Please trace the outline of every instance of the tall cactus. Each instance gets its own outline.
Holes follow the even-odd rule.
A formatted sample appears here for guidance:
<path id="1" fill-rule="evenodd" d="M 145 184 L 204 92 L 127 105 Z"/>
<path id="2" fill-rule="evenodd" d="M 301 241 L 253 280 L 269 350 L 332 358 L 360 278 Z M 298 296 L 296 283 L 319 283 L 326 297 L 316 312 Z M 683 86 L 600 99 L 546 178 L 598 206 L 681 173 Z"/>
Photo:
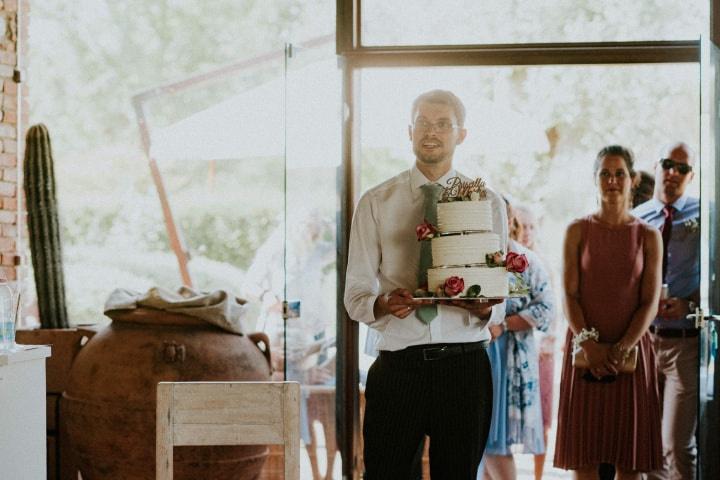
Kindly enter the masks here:
<path id="1" fill-rule="evenodd" d="M 28 216 L 29 241 L 31 252 L 38 302 L 40 320 L 42 328 L 68 328 L 68 324 L 62 263 L 62 258 L 52 152 L 48 130 L 42 123 L 29 128 L 26 137 L 24 164 L 24 186 Z"/>

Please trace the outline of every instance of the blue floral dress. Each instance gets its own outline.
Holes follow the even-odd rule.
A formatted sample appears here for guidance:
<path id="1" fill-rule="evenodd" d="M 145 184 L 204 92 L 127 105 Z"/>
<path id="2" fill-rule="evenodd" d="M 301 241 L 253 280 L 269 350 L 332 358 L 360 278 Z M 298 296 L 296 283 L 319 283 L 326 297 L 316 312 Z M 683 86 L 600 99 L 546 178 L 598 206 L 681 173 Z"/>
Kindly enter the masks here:
<path id="1" fill-rule="evenodd" d="M 545 451 L 543 436 L 543 423 L 540 399 L 538 364 L 538 354 L 532 329 L 514 332 L 506 331 L 491 343 L 488 352 L 492 369 L 493 385 L 493 415 L 485 453 L 493 455 L 511 455 L 510 445 L 522 445 L 524 453 L 540 454 Z M 506 301 L 506 316 L 518 314 L 540 331 L 546 331 L 555 314 L 555 302 L 549 276 L 538 257 L 531 251 L 511 239 L 508 245 L 509 251 L 525 254 L 529 262 L 529 266 L 521 275 L 525 283 L 529 288 L 529 294 L 521 298 L 511 298 Z M 511 282 L 515 280 L 514 274 L 510 273 Z"/>

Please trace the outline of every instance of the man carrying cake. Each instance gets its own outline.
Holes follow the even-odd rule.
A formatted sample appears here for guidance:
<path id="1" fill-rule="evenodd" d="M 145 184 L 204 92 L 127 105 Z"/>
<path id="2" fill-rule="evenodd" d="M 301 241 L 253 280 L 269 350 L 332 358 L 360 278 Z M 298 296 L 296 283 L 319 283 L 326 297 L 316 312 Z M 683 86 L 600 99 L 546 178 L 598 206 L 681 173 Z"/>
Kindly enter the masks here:
<path id="1" fill-rule="evenodd" d="M 502 299 L 457 299 L 458 294 L 470 296 L 460 277 L 454 276 L 445 283 L 448 299 L 414 298 L 413 291 L 427 288 L 427 269 L 434 265 L 429 255 L 429 242 L 417 240 L 436 214 L 436 205 L 445 188 L 458 176 L 466 187 L 471 181 L 452 168 L 454 148 L 463 142 L 467 133 L 464 127 L 465 110 L 460 100 L 450 91 L 434 90 L 421 95 L 413 102 L 409 134 L 416 160 L 412 168 L 367 191 L 360 200 L 354 214 L 351 232 L 344 302 L 351 319 L 365 323 L 378 332 L 380 354 L 369 370 L 365 395 L 364 444 L 365 478 L 369 480 L 413 478 L 413 460 L 425 434 L 431 438 L 430 464 L 432 479 L 474 479 L 483 453 L 491 418 L 492 386 L 490 367 L 485 349 L 489 339 L 488 322 L 501 323 L 505 314 Z M 495 192 L 486 188 L 483 193 L 490 206 L 492 230 L 500 239 L 500 250 L 506 251 L 507 221 L 503 201 Z"/>

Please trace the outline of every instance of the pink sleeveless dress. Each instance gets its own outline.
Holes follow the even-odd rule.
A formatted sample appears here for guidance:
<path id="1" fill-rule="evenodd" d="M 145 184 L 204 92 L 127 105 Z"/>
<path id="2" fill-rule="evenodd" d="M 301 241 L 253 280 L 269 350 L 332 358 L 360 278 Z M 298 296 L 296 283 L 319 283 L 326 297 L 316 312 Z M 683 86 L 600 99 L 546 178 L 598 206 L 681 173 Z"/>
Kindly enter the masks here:
<path id="1" fill-rule="evenodd" d="M 572 368 L 572 332 L 567 330 L 560 390 L 557 436 L 554 463 L 555 467 L 574 470 L 602 463 L 611 463 L 624 470 L 646 472 L 659 468 L 662 462 L 660 402 L 655 363 L 655 356 L 649 333 L 645 334 L 639 342 L 639 356 L 636 370 L 630 374 L 619 374 L 613 383 L 589 382 L 581 377 L 587 370 Z M 615 342 L 621 338 L 639 305 L 644 262 L 643 251 L 643 231 L 652 227 L 637 219 L 628 225 L 616 226 L 605 225 L 591 216 L 580 220 L 583 231 L 580 254 L 580 302 L 586 324 L 599 330 L 601 342 Z"/>

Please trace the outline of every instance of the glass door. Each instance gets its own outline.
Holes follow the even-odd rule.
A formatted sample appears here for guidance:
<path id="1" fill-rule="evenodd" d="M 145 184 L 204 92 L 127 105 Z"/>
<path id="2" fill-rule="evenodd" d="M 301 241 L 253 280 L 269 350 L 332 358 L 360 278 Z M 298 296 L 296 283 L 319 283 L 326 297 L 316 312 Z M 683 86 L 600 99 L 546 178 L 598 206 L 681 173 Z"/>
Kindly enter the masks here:
<path id="1" fill-rule="evenodd" d="M 407 68 L 363 68 L 358 71 L 357 92 L 358 125 L 358 194 L 412 166 L 414 159 L 407 133 L 412 101 L 418 94 L 433 88 L 445 88 L 454 91 L 465 104 L 467 111 L 466 125 L 468 132 L 465 142 L 456 148 L 454 166 L 472 178 L 481 176 L 497 190 L 509 196 L 517 206 L 526 207 L 537 218 L 534 245 L 553 275 L 558 295 L 561 275 L 563 232 L 570 222 L 594 210 L 595 204 L 592 165 L 595 153 L 611 138 L 632 147 L 636 154 L 638 169 L 652 172 L 658 149 L 671 138 L 683 138 L 697 150 L 699 141 L 699 93 L 697 64 L 548 66 L 482 66 Z M 358 371 L 361 387 L 375 356 L 376 333 L 360 324 Z M 557 407 L 552 406 L 544 475 L 555 478 L 570 478 L 570 473 L 552 467 Z M 528 454 L 517 454 L 515 460 L 519 479 L 534 479 L 534 458 Z M 562 362 L 560 341 L 556 339 L 554 381 L 549 381 L 557 400 Z M 563 338 L 568 326 L 559 311 L 550 337 Z M 689 195 L 698 196 L 698 184 L 689 188 Z M 662 104 L 652 103 L 657 98 L 666 99 Z M 427 470 L 426 456 L 422 465 Z"/>
<path id="2" fill-rule="evenodd" d="M 720 362 L 717 355 L 720 305 L 720 283 L 718 277 L 718 254 L 720 247 L 720 241 L 717 206 L 720 199 L 720 190 L 717 186 L 720 179 L 720 170 L 716 166 L 718 155 L 718 140 L 720 133 L 720 122 L 717 104 L 720 94 L 720 78 L 717 71 L 720 60 L 720 52 L 715 39 L 705 37 L 702 42 L 701 75 L 701 176 L 701 308 L 696 321 L 701 328 L 700 334 L 699 367 L 698 417 L 699 479 L 720 478 L 720 449 L 717 442 L 717 431 L 720 420 L 720 404 L 715 387 L 720 381 Z"/>
<path id="3" fill-rule="evenodd" d="M 326 479 L 341 478 L 341 462 L 336 440 L 336 305 L 337 276 L 336 257 L 336 235 L 339 201 L 337 174 L 341 161 L 341 74 L 334 51 L 334 41 L 327 41 L 311 47 L 292 44 L 286 45 L 285 89 L 284 102 L 285 181 L 284 304 L 284 365 L 277 366 L 284 369 L 286 380 L 301 382 L 301 479 Z"/>

